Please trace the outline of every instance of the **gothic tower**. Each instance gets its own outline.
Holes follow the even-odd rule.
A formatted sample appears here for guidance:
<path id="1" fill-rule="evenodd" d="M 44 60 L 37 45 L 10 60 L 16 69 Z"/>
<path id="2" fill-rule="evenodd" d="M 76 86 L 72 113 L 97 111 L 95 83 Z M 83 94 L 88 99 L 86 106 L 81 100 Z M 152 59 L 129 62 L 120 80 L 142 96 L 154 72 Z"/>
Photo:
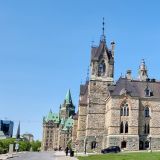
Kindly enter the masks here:
<path id="1" fill-rule="evenodd" d="M 71 116 L 75 115 L 75 107 L 72 102 L 72 99 L 70 90 L 68 90 L 64 100 L 64 104 L 63 102 L 62 106 L 60 106 L 60 116 L 61 118 L 65 119 Z"/>
<path id="2" fill-rule="evenodd" d="M 102 146 L 102 142 L 103 136 L 105 129 L 105 117 L 106 99 L 108 95 L 108 86 L 112 84 L 114 80 L 114 50 L 115 44 L 113 41 L 111 44 L 111 49 L 108 48 L 106 42 L 106 38 L 104 32 L 104 21 L 103 23 L 103 30 L 99 45 L 100 46 L 92 46 L 91 51 L 91 62 L 90 67 L 91 73 L 88 88 L 88 104 L 87 108 L 86 129 L 86 138 L 88 143 L 87 144 L 87 148 L 91 148 L 96 142 L 97 148 L 97 149 L 101 147 Z"/>

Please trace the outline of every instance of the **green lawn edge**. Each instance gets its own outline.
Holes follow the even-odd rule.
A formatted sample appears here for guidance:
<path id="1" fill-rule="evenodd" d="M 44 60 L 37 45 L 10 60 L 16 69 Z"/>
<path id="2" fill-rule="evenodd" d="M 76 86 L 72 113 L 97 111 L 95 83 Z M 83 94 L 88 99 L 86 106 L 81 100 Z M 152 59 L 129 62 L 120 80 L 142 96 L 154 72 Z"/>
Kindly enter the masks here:
<path id="1" fill-rule="evenodd" d="M 97 155 L 81 156 L 76 157 L 79 159 L 77 160 L 160 160 L 160 152 L 153 152 L 149 153 L 147 152 L 143 152 L 139 153 L 135 152 L 136 153 L 125 153 L 111 154 L 107 154 L 101 155 L 103 154 Z"/>

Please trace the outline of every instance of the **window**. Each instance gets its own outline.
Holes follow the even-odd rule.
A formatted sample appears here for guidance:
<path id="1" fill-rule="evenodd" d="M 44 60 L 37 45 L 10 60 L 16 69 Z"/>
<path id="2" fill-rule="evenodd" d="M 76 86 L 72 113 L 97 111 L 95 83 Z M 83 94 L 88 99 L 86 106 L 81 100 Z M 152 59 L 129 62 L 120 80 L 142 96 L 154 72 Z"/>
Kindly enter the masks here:
<path id="1" fill-rule="evenodd" d="M 148 133 L 147 132 L 147 127 L 145 123 L 144 130 L 144 134 Z"/>
<path id="2" fill-rule="evenodd" d="M 125 122 L 121 122 L 120 127 L 120 133 L 128 133 L 128 122 L 124 123 Z"/>
<path id="3" fill-rule="evenodd" d="M 148 124 L 147 126 L 145 123 L 144 128 L 144 134 L 149 134 L 150 132 L 150 125 Z"/>
<path id="4" fill-rule="evenodd" d="M 104 60 L 99 64 L 98 69 L 98 76 L 103 76 L 105 73 L 106 68 Z"/>
<path id="5" fill-rule="evenodd" d="M 129 109 L 128 104 L 124 103 L 126 104 L 124 104 L 121 106 L 120 115 L 123 116 L 129 116 Z"/>
<path id="6" fill-rule="evenodd" d="M 128 122 L 126 122 L 125 127 L 125 133 L 128 133 Z"/>
<path id="7" fill-rule="evenodd" d="M 145 96 L 148 97 L 153 96 L 153 91 L 151 91 L 148 87 L 143 91 L 145 92 Z"/>
<path id="8" fill-rule="evenodd" d="M 148 123 L 147 130 L 148 135 L 150 132 L 150 127 Z"/>
<path id="9" fill-rule="evenodd" d="M 121 107 L 120 115 L 123 116 L 123 108 Z"/>
<path id="10" fill-rule="evenodd" d="M 144 110 L 144 113 L 145 117 L 149 117 L 149 107 L 147 105 Z"/>
<path id="11" fill-rule="evenodd" d="M 127 116 L 129 116 L 129 108 L 127 106 L 126 110 L 127 112 Z"/>
<path id="12" fill-rule="evenodd" d="M 121 122 L 120 127 L 120 133 L 123 133 L 123 127 L 124 129 L 123 122 Z"/>

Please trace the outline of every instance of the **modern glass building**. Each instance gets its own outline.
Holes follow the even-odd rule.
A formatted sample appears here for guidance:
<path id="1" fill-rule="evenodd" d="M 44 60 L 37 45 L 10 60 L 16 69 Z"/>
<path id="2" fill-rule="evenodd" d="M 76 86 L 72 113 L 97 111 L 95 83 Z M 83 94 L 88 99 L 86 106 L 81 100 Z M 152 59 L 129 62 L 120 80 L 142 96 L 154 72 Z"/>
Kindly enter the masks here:
<path id="1" fill-rule="evenodd" d="M 0 132 L 1 130 L 4 134 L 4 137 L 5 135 L 8 139 L 8 137 L 12 137 L 13 133 L 13 128 L 14 124 L 13 121 L 7 120 L 0 120 Z"/>

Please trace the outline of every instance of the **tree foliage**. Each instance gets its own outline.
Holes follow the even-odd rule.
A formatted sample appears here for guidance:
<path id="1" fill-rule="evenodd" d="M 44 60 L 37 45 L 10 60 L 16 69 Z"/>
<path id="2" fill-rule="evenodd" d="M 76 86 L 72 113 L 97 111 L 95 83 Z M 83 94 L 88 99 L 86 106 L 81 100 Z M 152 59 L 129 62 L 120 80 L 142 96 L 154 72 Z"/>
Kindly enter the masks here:
<path id="1" fill-rule="evenodd" d="M 26 141 L 20 141 L 18 142 L 19 144 L 19 151 L 30 151 L 31 146 L 30 142 Z"/>
<path id="2" fill-rule="evenodd" d="M 41 142 L 37 140 L 38 141 L 35 141 L 31 142 L 32 151 L 40 151 L 41 143 Z"/>
<path id="3" fill-rule="evenodd" d="M 32 151 L 39 151 L 41 146 L 41 142 L 37 140 L 38 141 L 28 142 L 30 141 L 25 141 L 22 139 L 17 142 L 16 142 L 16 139 L 14 138 L 7 138 L 9 139 L 4 139 L 0 140 L 0 154 L 3 154 L 9 152 L 9 146 L 10 144 L 14 144 L 14 147 L 16 143 L 20 144 L 19 145 L 19 147 L 18 151 L 30 151 L 32 148 Z"/>

